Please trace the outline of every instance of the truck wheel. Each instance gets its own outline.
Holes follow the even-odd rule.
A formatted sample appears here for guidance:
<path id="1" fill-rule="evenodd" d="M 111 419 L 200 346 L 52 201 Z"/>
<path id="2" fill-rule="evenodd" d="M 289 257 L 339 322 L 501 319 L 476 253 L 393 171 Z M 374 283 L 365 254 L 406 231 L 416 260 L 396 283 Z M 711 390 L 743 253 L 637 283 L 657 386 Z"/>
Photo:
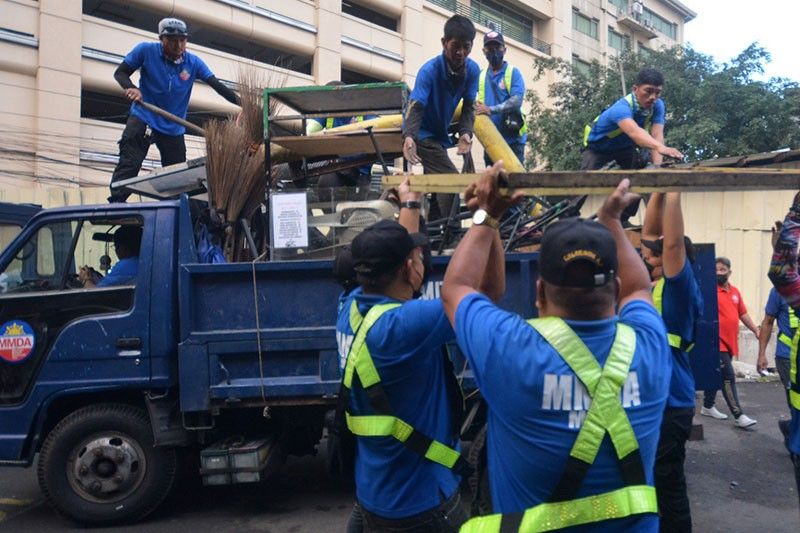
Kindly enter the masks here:
<path id="1" fill-rule="evenodd" d="M 167 496 L 173 484 L 176 470 L 176 456 L 174 448 L 155 448 L 149 418 L 144 410 L 122 404 L 98 404 L 79 409 L 65 418 L 50 432 L 41 449 L 38 467 L 38 480 L 43 493 L 51 505 L 60 513 L 78 522 L 89 525 L 107 525 L 138 521 L 156 509 Z"/>

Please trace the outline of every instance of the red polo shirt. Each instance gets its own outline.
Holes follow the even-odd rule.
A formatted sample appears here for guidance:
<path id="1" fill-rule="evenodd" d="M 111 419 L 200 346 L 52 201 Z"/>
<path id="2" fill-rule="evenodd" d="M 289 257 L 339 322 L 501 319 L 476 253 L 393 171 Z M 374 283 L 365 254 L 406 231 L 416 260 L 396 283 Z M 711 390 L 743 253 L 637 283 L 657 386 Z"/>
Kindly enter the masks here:
<path id="1" fill-rule="evenodd" d="M 738 356 L 739 321 L 741 316 L 747 313 L 746 307 L 739 291 L 732 284 L 728 283 L 726 287 L 717 286 L 717 296 L 718 300 L 720 351 L 728 352 L 734 356 Z"/>

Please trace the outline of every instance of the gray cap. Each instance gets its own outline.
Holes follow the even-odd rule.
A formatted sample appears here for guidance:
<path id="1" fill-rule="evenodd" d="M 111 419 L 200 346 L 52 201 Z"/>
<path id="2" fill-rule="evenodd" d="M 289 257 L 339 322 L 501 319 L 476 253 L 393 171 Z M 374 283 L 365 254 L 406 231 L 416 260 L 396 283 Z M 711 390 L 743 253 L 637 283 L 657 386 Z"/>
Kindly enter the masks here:
<path id="1" fill-rule="evenodd" d="M 163 18 L 158 25 L 158 31 L 159 37 L 166 36 L 188 36 L 187 26 L 185 22 L 176 18 Z"/>

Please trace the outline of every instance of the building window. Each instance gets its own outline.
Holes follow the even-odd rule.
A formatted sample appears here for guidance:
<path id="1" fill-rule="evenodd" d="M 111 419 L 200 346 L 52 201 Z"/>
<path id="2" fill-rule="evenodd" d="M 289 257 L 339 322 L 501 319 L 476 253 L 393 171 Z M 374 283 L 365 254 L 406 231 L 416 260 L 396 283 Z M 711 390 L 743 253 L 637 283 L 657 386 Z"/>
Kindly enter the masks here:
<path id="1" fill-rule="evenodd" d="M 626 35 L 621 34 L 615 31 L 610 27 L 608 29 L 608 45 L 612 48 L 620 52 L 624 52 L 630 49 L 630 37 Z"/>
<path id="2" fill-rule="evenodd" d="M 619 12 L 626 13 L 628 10 L 628 0 L 609 0 L 609 4 L 616 6 Z"/>
<path id="3" fill-rule="evenodd" d="M 372 23 L 395 32 L 397 31 L 398 21 L 393 18 L 367 8 L 355 3 L 351 0 L 342 0 L 342 12 Z"/>
<path id="4" fill-rule="evenodd" d="M 646 60 L 649 60 L 653 55 L 653 51 L 645 46 L 643 43 L 639 42 L 638 45 L 637 51 L 640 56 Z"/>
<path id="5" fill-rule="evenodd" d="M 674 40 L 677 38 L 677 25 L 658 15 L 652 11 L 646 8 L 643 9 L 642 20 L 645 25 L 648 25 L 657 31 Z"/>
<path id="6" fill-rule="evenodd" d="M 202 46 L 259 62 L 267 66 L 275 66 L 305 74 L 311 74 L 313 57 L 298 55 L 250 40 L 245 34 L 236 35 L 226 31 L 200 25 L 187 20 L 190 34 L 188 49 L 192 51 L 192 45 Z M 84 0 L 82 4 L 84 15 L 91 16 L 139 29 L 152 33 L 155 42 L 155 33 L 162 14 L 130 6 L 125 0 Z"/>
<path id="7" fill-rule="evenodd" d="M 572 64 L 574 71 L 583 76 L 587 76 L 587 77 L 591 75 L 591 65 L 590 63 L 580 59 L 577 55 L 572 55 Z"/>
<path id="8" fill-rule="evenodd" d="M 599 39 L 598 28 L 598 21 L 594 19 L 587 17 L 576 10 L 573 10 L 572 25 L 573 29 L 590 36 L 595 39 Z"/>
<path id="9" fill-rule="evenodd" d="M 456 0 L 427 0 L 432 3 L 439 6 L 451 11 L 455 11 L 457 4 Z"/>
<path id="10" fill-rule="evenodd" d="M 377 78 L 348 69 L 342 68 L 340 80 L 346 84 L 354 84 L 377 83 L 389 81 L 387 80 Z"/>
<path id="11" fill-rule="evenodd" d="M 510 8 L 500 3 L 489 0 L 471 0 L 469 7 L 459 3 L 455 11 L 466 16 L 471 20 L 503 34 L 505 38 L 510 38 L 549 54 L 550 52 L 549 45 L 533 37 L 534 19 L 520 12 Z"/>

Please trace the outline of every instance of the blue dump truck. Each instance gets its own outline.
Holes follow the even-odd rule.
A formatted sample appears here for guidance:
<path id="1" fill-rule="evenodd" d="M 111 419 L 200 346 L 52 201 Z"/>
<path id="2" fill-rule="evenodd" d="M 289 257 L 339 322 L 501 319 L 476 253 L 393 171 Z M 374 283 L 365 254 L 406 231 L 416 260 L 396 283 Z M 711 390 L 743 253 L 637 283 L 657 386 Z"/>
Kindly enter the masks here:
<path id="1" fill-rule="evenodd" d="M 45 497 L 61 514 L 90 525 L 137 521 L 153 511 L 168 494 L 178 471 L 178 457 L 188 455 L 207 485 L 259 481 L 287 455 L 315 454 L 323 438 L 325 416 L 335 406 L 340 377 L 335 330 L 339 287 L 332 277 L 332 260 L 302 260 L 200 265 L 189 198 L 182 196 L 180 200 L 46 209 L 36 214 L 0 255 L 0 464 L 30 467 L 38 453 L 38 478 Z M 78 276 L 79 268 L 109 254 L 115 231 L 124 226 L 139 226 L 142 232 L 137 274 L 127 284 L 86 288 Z M 701 245 L 696 267 L 703 289 L 707 309 L 693 356 L 697 365 L 698 389 L 713 382 L 718 359 L 713 245 Z M 507 260 L 508 291 L 501 305 L 528 317 L 535 315 L 536 253 L 509 253 Z M 434 257 L 434 274 L 425 289 L 425 297 L 437 297 L 448 257 Z M 466 369 L 454 346 L 455 369 Z M 467 368 L 465 387 L 474 387 Z"/>

